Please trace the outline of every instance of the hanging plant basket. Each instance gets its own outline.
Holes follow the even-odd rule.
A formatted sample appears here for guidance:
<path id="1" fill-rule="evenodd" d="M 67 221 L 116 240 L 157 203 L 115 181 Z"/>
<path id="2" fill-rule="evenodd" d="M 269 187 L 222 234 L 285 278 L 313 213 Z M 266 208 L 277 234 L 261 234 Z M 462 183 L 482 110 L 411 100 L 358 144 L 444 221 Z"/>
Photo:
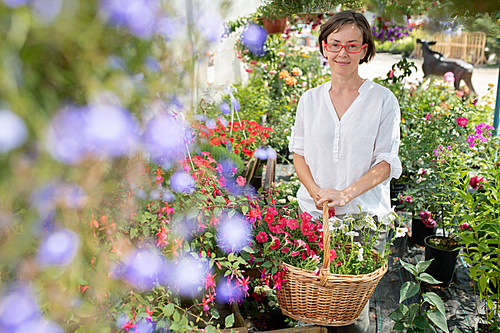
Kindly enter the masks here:
<path id="1" fill-rule="evenodd" d="M 330 273 L 330 236 L 328 222 L 328 207 L 325 202 L 323 209 L 323 228 L 324 250 L 323 265 L 319 276 L 312 271 L 301 269 L 287 264 L 283 264 L 285 271 L 283 279 L 282 289 L 278 290 L 278 301 L 284 314 L 294 319 L 323 326 L 344 326 L 352 324 L 357 320 L 380 280 L 387 271 L 388 267 L 387 263 L 372 273 L 359 275 L 339 275 Z M 373 256 L 378 257 L 376 252 L 372 250 Z"/>
<path id="2" fill-rule="evenodd" d="M 287 18 L 271 20 L 264 17 L 262 19 L 263 25 L 267 33 L 270 34 L 284 33 L 286 29 Z"/>

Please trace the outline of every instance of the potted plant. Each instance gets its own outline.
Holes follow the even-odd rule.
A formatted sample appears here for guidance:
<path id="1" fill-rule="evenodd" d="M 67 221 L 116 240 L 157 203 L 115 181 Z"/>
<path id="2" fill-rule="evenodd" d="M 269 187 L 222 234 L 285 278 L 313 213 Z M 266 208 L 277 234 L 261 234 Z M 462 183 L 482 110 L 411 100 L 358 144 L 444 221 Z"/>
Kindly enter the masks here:
<path id="1" fill-rule="evenodd" d="M 479 332 L 493 332 L 498 331 L 500 326 L 499 315 L 499 302 L 500 248 L 498 238 L 500 230 L 498 207 L 500 203 L 497 193 L 500 189 L 500 171 L 498 158 L 496 154 L 498 150 L 498 138 L 489 140 L 489 135 L 492 127 L 481 123 L 476 128 L 476 132 L 468 138 L 471 150 L 468 157 L 474 167 L 469 169 L 464 166 L 453 180 L 455 196 L 454 207 L 461 225 L 456 233 L 464 249 L 463 259 L 470 265 L 470 276 L 473 281 L 474 292 L 477 315 L 481 320 L 479 324 Z M 485 317 L 480 315 L 480 307 L 484 308 Z"/>

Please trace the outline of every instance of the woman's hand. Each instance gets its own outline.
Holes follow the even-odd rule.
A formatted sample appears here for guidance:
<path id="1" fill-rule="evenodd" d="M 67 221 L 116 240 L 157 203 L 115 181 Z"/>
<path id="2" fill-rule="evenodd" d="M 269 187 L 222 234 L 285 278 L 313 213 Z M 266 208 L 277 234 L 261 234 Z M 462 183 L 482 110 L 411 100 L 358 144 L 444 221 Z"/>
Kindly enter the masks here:
<path id="1" fill-rule="evenodd" d="M 322 210 L 323 202 L 328 202 L 328 207 L 341 207 L 345 205 L 350 201 L 348 197 L 344 192 L 336 190 L 332 188 L 328 188 L 326 189 L 322 189 L 316 193 L 315 202 L 317 209 Z"/>

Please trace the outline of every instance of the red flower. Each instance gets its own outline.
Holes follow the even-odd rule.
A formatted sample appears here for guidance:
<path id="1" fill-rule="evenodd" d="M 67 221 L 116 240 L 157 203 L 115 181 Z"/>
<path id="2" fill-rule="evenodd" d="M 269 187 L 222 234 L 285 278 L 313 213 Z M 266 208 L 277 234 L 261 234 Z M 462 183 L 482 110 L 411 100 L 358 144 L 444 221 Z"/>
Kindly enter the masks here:
<path id="1" fill-rule="evenodd" d="M 471 178 L 469 184 L 471 187 L 475 189 L 479 188 L 479 189 L 483 188 L 483 184 L 487 182 L 485 177 L 479 176 L 475 176 Z"/>
<path id="2" fill-rule="evenodd" d="M 273 207 L 268 207 L 267 209 L 267 213 L 274 215 L 278 215 L 278 214 L 277 210 Z"/>
<path id="3" fill-rule="evenodd" d="M 275 218 L 274 219 L 274 215 L 270 214 L 269 211 L 265 214 L 264 219 L 264 221 L 268 222 L 268 224 L 274 222 Z"/>
<path id="4" fill-rule="evenodd" d="M 301 233 L 307 236 L 307 235 L 311 234 L 312 231 L 314 226 L 313 225 L 313 224 L 308 222 L 304 222 L 301 227 Z"/>
<path id="5" fill-rule="evenodd" d="M 330 252 L 330 260 L 332 261 L 337 258 L 337 255 L 335 250 L 331 249 Z"/>
<path id="6" fill-rule="evenodd" d="M 267 242 L 268 238 L 268 236 L 265 232 L 261 231 L 257 234 L 256 238 L 257 242 L 263 243 Z"/>
<path id="7" fill-rule="evenodd" d="M 461 231 L 466 230 L 470 230 L 472 229 L 468 223 L 466 222 L 465 222 L 460 225 L 460 229 Z"/>
<path id="8" fill-rule="evenodd" d="M 329 214 L 329 218 L 334 217 L 335 215 L 335 210 L 333 206 L 332 208 L 330 208 L 328 212 Z"/>
<path id="9" fill-rule="evenodd" d="M 292 230 L 296 230 L 299 226 L 299 222 L 297 220 L 293 219 L 287 219 L 287 226 Z"/>
<path id="10" fill-rule="evenodd" d="M 309 214 L 310 213 L 304 212 L 300 214 L 300 217 L 303 223 L 308 223 L 312 218 L 313 217 Z"/>
<path id="11" fill-rule="evenodd" d="M 257 209 L 251 209 L 249 213 L 249 216 L 252 218 L 261 218 L 260 212 L 259 209 L 255 208 Z"/>
<path id="12" fill-rule="evenodd" d="M 271 235 L 272 239 L 272 246 L 271 244 L 270 249 L 276 250 L 277 249 L 281 246 L 281 242 L 279 238 L 272 236 Z"/>
<path id="13" fill-rule="evenodd" d="M 308 235 L 307 234 L 308 241 L 311 243 L 315 242 L 318 238 L 316 234 L 312 232 Z"/>

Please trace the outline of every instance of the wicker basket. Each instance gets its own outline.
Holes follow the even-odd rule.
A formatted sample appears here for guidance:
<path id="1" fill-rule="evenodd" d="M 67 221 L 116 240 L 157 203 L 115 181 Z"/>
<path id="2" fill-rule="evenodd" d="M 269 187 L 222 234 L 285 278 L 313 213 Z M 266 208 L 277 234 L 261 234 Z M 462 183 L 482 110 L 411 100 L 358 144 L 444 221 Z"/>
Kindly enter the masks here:
<path id="1" fill-rule="evenodd" d="M 323 326 L 344 326 L 352 324 L 357 320 L 380 280 L 387 271 L 387 263 L 377 270 L 371 273 L 362 275 L 336 275 L 330 273 L 330 239 L 328 221 L 328 208 L 326 202 L 323 207 L 323 229 L 324 249 L 323 266 L 318 277 L 311 271 L 297 268 L 284 263 L 285 273 L 282 285 L 282 289 L 278 291 L 278 301 L 284 314 L 294 319 Z M 374 255 L 378 254 L 373 250 Z"/>

